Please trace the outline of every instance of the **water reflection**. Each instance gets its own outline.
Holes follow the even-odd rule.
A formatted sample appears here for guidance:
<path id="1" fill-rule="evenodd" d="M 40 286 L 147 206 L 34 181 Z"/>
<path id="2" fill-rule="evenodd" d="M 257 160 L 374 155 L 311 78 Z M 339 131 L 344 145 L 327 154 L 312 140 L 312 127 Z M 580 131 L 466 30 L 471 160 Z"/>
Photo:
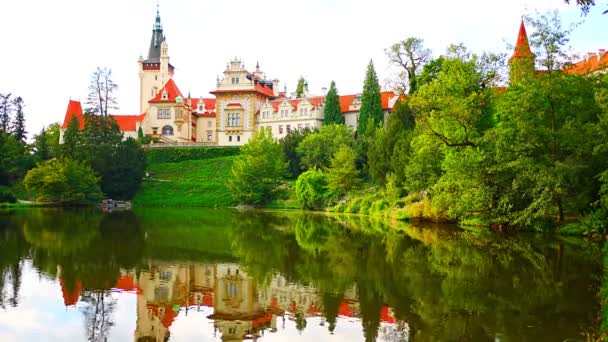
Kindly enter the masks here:
<path id="1" fill-rule="evenodd" d="M 253 340 L 328 340 L 332 335 L 344 340 L 389 341 L 444 341 L 459 340 L 548 341 L 582 338 L 581 332 L 597 330 L 599 304 L 596 296 L 601 270 L 599 245 L 581 239 L 551 239 L 539 236 L 500 236 L 443 228 L 402 225 L 390 230 L 382 223 L 355 216 L 330 217 L 319 215 L 189 209 L 173 210 L 150 210 L 104 214 L 94 210 L 31 210 L 0 213 L 0 321 L 8 315 L 20 316 L 31 310 L 56 313 L 68 320 L 74 312 L 57 310 L 58 306 L 77 310 L 84 324 L 77 328 L 65 323 L 58 327 L 90 341 L 118 340 L 129 334 L 137 341 L 189 340 L 194 337 L 226 341 Z M 57 300 L 48 306 L 33 302 L 31 291 L 38 286 Z M 0 339 L 17 339 L 15 325 L 0 323 Z M 32 339 L 25 331 L 17 337 Z"/>

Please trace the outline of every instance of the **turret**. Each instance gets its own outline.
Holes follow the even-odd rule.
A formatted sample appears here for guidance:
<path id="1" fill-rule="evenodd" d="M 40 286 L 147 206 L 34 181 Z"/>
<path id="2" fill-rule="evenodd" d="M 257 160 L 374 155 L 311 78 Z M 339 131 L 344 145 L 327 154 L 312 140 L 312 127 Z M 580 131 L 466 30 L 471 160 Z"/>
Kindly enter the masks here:
<path id="1" fill-rule="evenodd" d="M 524 20 L 522 19 L 513 55 L 509 58 L 510 76 L 510 81 L 511 85 L 520 83 L 535 77 L 535 56 L 531 51 L 525 27 Z"/>

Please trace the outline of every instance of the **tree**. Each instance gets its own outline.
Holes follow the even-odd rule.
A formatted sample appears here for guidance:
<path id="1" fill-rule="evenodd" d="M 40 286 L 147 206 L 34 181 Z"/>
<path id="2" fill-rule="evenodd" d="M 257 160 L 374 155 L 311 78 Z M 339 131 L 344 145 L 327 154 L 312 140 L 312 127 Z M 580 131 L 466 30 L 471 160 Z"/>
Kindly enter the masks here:
<path id="1" fill-rule="evenodd" d="M 63 142 L 59 149 L 60 156 L 64 158 L 77 158 L 80 152 L 81 143 L 82 139 L 82 135 L 79 127 L 80 125 L 78 118 L 76 116 L 72 116 L 64 133 Z"/>
<path id="2" fill-rule="evenodd" d="M 418 75 L 422 72 L 423 68 L 431 59 L 431 51 L 423 47 L 423 40 L 419 38 L 411 37 L 392 45 L 390 48 L 385 50 L 390 62 L 394 65 L 401 68 L 396 86 L 402 94 L 408 93 L 413 94 L 418 88 Z"/>
<path id="3" fill-rule="evenodd" d="M 104 194 L 111 198 L 123 200 L 129 200 L 133 198 L 139 189 L 145 172 L 145 155 L 143 149 L 139 143 L 132 138 L 128 138 L 120 143 L 113 151 L 111 155 L 112 162 L 106 172 L 102 175 L 101 188 Z"/>
<path id="4" fill-rule="evenodd" d="M 296 91 L 296 97 L 299 98 L 303 96 L 307 90 L 307 83 L 303 76 L 300 76 L 300 77 L 297 84 Z"/>
<path id="5" fill-rule="evenodd" d="M 0 130 L 0 185 L 7 185 L 22 177 L 26 169 L 27 159 L 27 154 L 26 145 L 22 142 L 17 140 L 15 136 Z"/>
<path id="6" fill-rule="evenodd" d="M 588 14 L 591 7 L 595 5 L 595 0 L 576 0 L 576 5 L 581 7 L 581 10 L 584 16 Z M 565 3 L 570 4 L 570 0 L 564 0 Z M 607 15 L 608 11 L 608 10 L 607 10 L 602 13 Z"/>
<path id="7" fill-rule="evenodd" d="M 329 166 L 331 158 L 342 145 L 352 146 L 353 142 L 352 132 L 347 126 L 332 124 L 321 127 L 318 132 L 312 133 L 306 136 L 296 149 L 297 154 L 300 156 L 300 161 L 302 168 L 306 170 L 314 168 L 322 169 Z"/>
<path id="8" fill-rule="evenodd" d="M 331 160 L 331 165 L 327 171 L 328 189 L 332 194 L 341 196 L 360 184 L 359 172 L 356 167 L 355 163 L 356 155 L 355 151 L 350 147 L 346 145 L 342 145 L 335 154 Z"/>
<path id="9" fill-rule="evenodd" d="M 342 114 L 337 89 L 334 81 L 332 81 L 329 90 L 325 99 L 324 114 L 324 124 L 326 125 L 334 123 L 337 124 L 344 124 L 344 117 Z"/>
<path id="10" fill-rule="evenodd" d="M 297 153 L 297 149 L 300 143 L 309 135 L 314 132 L 308 129 L 302 130 L 291 130 L 286 136 L 279 140 L 281 146 L 285 157 L 288 164 L 288 178 L 296 178 L 300 175 L 302 171 L 301 160 L 301 156 Z"/>
<path id="11" fill-rule="evenodd" d="M 44 126 L 41 130 L 40 134 L 34 136 L 33 150 L 34 156 L 34 160 L 37 162 L 49 160 L 51 158 L 51 154 L 50 149 L 48 145 L 48 138 Z"/>
<path id="12" fill-rule="evenodd" d="M 93 171 L 88 165 L 78 161 L 67 159 L 54 159 L 42 163 L 27 173 L 24 180 L 24 184 L 28 192 L 33 195 L 37 201 L 45 201 L 60 202 L 68 204 L 76 204 L 98 201 L 102 195 L 98 184 L 98 180 Z"/>
<path id="13" fill-rule="evenodd" d="M 25 141 L 27 132 L 25 130 L 25 120 L 23 110 L 24 105 L 22 97 L 16 97 L 13 101 L 14 110 L 15 112 L 15 116 L 12 125 L 12 134 L 15 135 L 16 139 L 23 142 Z"/>
<path id="14" fill-rule="evenodd" d="M 0 130 L 5 132 L 9 132 L 11 124 L 11 115 L 13 111 L 13 102 L 11 99 L 11 93 L 5 94 L 0 94 Z"/>
<path id="15" fill-rule="evenodd" d="M 243 204 L 264 204 L 271 200 L 275 189 L 281 182 L 287 170 L 287 163 L 285 163 L 281 147 L 272 137 L 270 130 L 266 129 L 260 129 L 254 133 L 253 137 L 241 148 L 241 153 L 236 159 L 233 164 L 232 171 L 232 177 L 228 182 L 228 186 L 231 191 L 236 202 Z"/>
<path id="16" fill-rule="evenodd" d="M 358 121 L 357 134 L 360 135 L 364 135 L 367 129 L 368 122 L 371 120 L 377 125 L 381 125 L 383 123 L 384 115 L 381 99 L 381 90 L 372 60 L 371 59 L 367 68 L 361 100 L 362 103 L 360 109 Z"/>
<path id="17" fill-rule="evenodd" d="M 114 92 L 117 88 L 117 86 L 113 81 L 111 77 L 112 69 L 102 68 L 98 67 L 91 77 L 89 88 L 89 92 L 86 103 L 89 107 L 85 110 L 91 113 L 106 116 L 108 115 L 108 110 L 113 110 L 118 109 L 117 102 Z"/>
<path id="18" fill-rule="evenodd" d="M 310 169 L 299 176 L 295 185 L 295 194 L 302 207 L 306 209 L 322 209 L 324 202 L 326 193 L 327 177 L 323 172 L 317 169 Z"/>
<path id="19" fill-rule="evenodd" d="M 578 24 L 572 24 L 567 30 L 562 27 L 561 19 L 557 10 L 541 14 L 537 13 L 536 16 L 528 16 L 525 18 L 532 26 L 534 30 L 530 36 L 530 42 L 531 46 L 535 51 L 537 58 L 537 63 L 548 71 L 561 70 L 565 64 L 569 62 L 570 59 L 564 48 L 570 40 L 569 36 Z"/>

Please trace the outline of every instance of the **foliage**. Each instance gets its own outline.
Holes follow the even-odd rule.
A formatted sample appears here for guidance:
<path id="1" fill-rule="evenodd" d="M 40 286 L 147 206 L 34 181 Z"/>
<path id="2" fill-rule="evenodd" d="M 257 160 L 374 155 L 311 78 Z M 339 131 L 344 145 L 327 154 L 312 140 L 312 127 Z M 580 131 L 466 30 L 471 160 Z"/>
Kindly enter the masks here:
<path id="1" fill-rule="evenodd" d="M 367 126 L 370 121 L 377 125 L 382 125 L 384 121 L 384 113 L 381 100 L 381 90 L 376 72 L 372 60 L 370 60 L 369 64 L 368 64 L 361 97 L 361 106 L 359 110 L 359 114 L 357 131 L 357 135 L 364 135 L 367 131 Z"/>
<path id="2" fill-rule="evenodd" d="M 334 124 L 323 126 L 317 131 L 307 135 L 299 144 L 295 150 L 300 158 L 300 164 L 302 168 L 306 170 L 314 168 L 322 169 L 329 166 L 331 158 L 342 145 L 352 146 L 353 142 L 352 132 L 347 126 Z"/>
<path id="3" fill-rule="evenodd" d="M 299 98 L 303 96 L 307 90 L 307 83 L 303 76 L 300 76 L 299 80 L 298 78 L 298 81 L 296 89 L 296 97 Z"/>
<path id="4" fill-rule="evenodd" d="M 243 204 L 263 204 L 272 200 L 274 190 L 278 186 L 285 175 L 287 170 L 287 164 L 284 160 L 284 156 L 280 144 L 274 140 L 270 131 L 266 129 L 260 129 L 254 133 L 253 137 L 241 149 L 241 153 L 233 163 L 231 177 L 228 182 L 228 186 L 236 202 Z"/>
<path id="5" fill-rule="evenodd" d="M 315 132 L 308 129 L 302 130 L 290 130 L 286 136 L 279 140 L 279 142 L 282 148 L 285 158 L 288 163 L 288 168 L 287 170 L 289 178 L 296 178 L 300 175 L 302 171 L 301 160 L 301 155 L 297 153 L 297 149 L 301 142 L 310 134 Z"/>
<path id="6" fill-rule="evenodd" d="M 558 10 L 542 14 L 536 13 L 536 16 L 527 16 L 526 19 L 534 29 L 530 36 L 530 45 L 535 51 L 537 58 L 537 63 L 548 71 L 560 70 L 569 61 L 569 57 L 567 53 L 564 49 L 570 40 L 569 36 L 578 24 L 573 24 L 567 29 L 563 29 Z"/>
<path id="7" fill-rule="evenodd" d="M 335 153 L 331 160 L 331 164 L 327 171 L 327 178 L 328 182 L 327 187 L 331 194 L 339 196 L 343 195 L 360 184 L 359 172 L 356 167 L 355 163 L 356 155 L 355 151 L 347 145 L 342 145 Z"/>
<path id="8" fill-rule="evenodd" d="M 410 37 L 393 45 L 385 51 L 390 62 L 401 69 L 396 83 L 396 87 L 401 94 L 409 93 L 411 94 L 416 92 L 419 86 L 418 77 L 423 71 L 426 65 L 431 59 L 431 50 L 424 47 L 422 38 Z"/>
<path id="9" fill-rule="evenodd" d="M 132 201 L 135 207 L 224 207 L 234 205 L 231 193 L 226 184 L 226 178 L 230 173 L 235 156 L 220 157 L 195 160 L 189 160 L 172 163 L 149 163 L 146 170 L 151 176 L 143 179 L 141 187 Z"/>
<path id="10" fill-rule="evenodd" d="M 298 178 L 295 185 L 295 195 L 304 209 L 322 209 L 326 195 L 326 188 L 328 183 L 327 176 L 324 172 L 313 168 L 301 174 Z"/>
<path id="11" fill-rule="evenodd" d="M 110 198 L 122 200 L 129 200 L 133 198 L 139 189 L 145 170 L 145 157 L 144 152 L 140 144 L 131 137 L 120 143 L 112 152 L 112 162 L 104 174 L 101 183 L 103 193 Z"/>
<path id="12" fill-rule="evenodd" d="M 118 109 L 117 102 L 114 92 L 117 90 L 118 86 L 113 82 L 111 69 L 97 67 L 96 71 L 91 75 L 91 79 L 89 87 L 89 92 L 86 103 L 88 106 L 85 111 L 103 116 L 108 116 L 110 110 L 114 110 Z"/>
<path id="13" fill-rule="evenodd" d="M 339 100 L 339 96 L 337 91 L 336 86 L 334 81 L 332 81 L 328 92 L 325 98 L 324 111 L 324 125 L 333 124 L 344 124 L 344 117 L 342 114 Z"/>
<path id="14" fill-rule="evenodd" d="M 15 116 L 12 125 L 11 129 L 12 133 L 18 141 L 24 142 L 26 139 L 25 121 L 23 109 L 24 105 L 22 97 L 16 97 L 13 101 Z"/>
<path id="15" fill-rule="evenodd" d="M 78 125 L 80 125 L 77 116 L 72 116 L 64 133 L 63 140 L 63 144 L 59 148 L 59 155 L 62 157 L 68 158 L 77 156 L 81 153 L 80 148 L 81 143 L 82 145 L 82 135 Z"/>
<path id="16" fill-rule="evenodd" d="M 15 181 L 23 176 L 28 167 L 29 161 L 26 145 L 22 142 L 17 140 L 14 135 L 1 131 L 0 132 L 0 185 L 7 185 Z"/>
<path id="17" fill-rule="evenodd" d="M 59 157 L 59 123 L 54 123 L 45 128 L 43 127 L 38 135 L 34 135 L 34 141 L 32 145 L 33 158 L 37 162 L 48 160 L 55 157 Z"/>
<path id="18" fill-rule="evenodd" d="M 147 164 L 174 163 L 191 160 L 201 160 L 238 155 L 240 152 L 240 147 L 176 147 L 174 148 L 151 148 L 145 149 L 145 155 Z"/>
<path id="19" fill-rule="evenodd" d="M 100 199 L 102 195 L 98 184 L 98 180 L 91 168 L 82 162 L 69 159 L 55 159 L 41 163 L 27 173 L 24 180 L 25 187 L 34 197 L 38 201 L 43 201 L 60 202 L 68 204 L 79 204 L 93 202 Z"/>
<path id="20" fill-rule="evenodd" d="M 9 187 L 2 185 L 0 185 L 0 203 L 14 203 L 16 202 L 16 198 L 14 194 L 12 192 Z"/>

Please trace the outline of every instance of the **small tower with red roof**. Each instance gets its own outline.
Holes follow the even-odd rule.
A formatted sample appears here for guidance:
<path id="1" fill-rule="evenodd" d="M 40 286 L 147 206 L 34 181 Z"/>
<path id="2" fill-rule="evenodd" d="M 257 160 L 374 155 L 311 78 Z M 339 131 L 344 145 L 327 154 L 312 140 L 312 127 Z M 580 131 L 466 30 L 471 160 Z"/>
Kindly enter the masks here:
<path id="1" fill-rule="evenodd" d="M 535 75 L 535 57 L 530 48 L 523 18 L 522 18 L 516 44 L 515 46 L 513 55 L 509 58 L 510 76 L 510 84 L 517 84 L 534 77 Z"/>

